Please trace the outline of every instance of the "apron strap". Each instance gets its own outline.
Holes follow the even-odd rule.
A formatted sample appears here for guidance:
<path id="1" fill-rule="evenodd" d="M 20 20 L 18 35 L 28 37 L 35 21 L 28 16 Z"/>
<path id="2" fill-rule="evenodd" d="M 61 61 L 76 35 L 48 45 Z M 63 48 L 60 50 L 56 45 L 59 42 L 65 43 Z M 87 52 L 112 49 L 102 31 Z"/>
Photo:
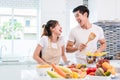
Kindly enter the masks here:
<path id="1" fill-rule="evenodd" d="M 50 39 L 48 37 L 48 47 L 50 48 L 52 45 L 52 43 Z M 57 40 L 57 48 L 60 48 L 59 43 Z"/>

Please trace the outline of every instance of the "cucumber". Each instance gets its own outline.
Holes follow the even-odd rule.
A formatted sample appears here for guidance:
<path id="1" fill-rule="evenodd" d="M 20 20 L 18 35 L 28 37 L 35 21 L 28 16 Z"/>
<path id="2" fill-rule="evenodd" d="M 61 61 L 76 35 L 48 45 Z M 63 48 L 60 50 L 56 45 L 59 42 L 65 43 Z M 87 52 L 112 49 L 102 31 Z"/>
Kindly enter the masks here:
<path id="1" fill-rule="evenodd" d="M 61 76 L 57 73 L 53 71 L 47 71 L 47 74 L 52 78 L 64 78 Z"/>

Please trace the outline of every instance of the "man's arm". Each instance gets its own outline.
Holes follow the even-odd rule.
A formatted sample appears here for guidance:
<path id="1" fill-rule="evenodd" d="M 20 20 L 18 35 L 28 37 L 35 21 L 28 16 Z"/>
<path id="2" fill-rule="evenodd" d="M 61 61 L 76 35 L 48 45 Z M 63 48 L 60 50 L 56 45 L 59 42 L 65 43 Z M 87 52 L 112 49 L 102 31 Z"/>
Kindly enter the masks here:
<path id="1" fill-rule="evenodd" d="M 78 50 L 78 48 L 76 47 L 74 47 L 74 42 L 70 41 L 68 41 L 67 44 L 66 48 L 66 52 L 74 52 Z"/>
<path id="2" fill-rule="evenodd" d="M 97 50 L 96 52 L 101 52 L 105 50 L 106 48 L 106 40 L 105 39 L 101 39 L 100 41 L 99 39 L 100 46 Z"/>

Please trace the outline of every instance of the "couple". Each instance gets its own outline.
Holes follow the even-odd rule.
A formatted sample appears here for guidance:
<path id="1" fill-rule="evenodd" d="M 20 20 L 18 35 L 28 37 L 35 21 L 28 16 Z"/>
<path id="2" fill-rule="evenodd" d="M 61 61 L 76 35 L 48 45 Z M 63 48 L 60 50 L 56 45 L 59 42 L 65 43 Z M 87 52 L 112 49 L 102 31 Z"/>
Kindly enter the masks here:
<path id="1" fill-rule="evenodd" d="M 71 31 L 69 35 L 68 41 L 66 47 L 66 51 L 70 53 L 76 52 L 76 57 L 77 63 L 87 64 L 86 63 L 86 52 L 91 52 L 93 53 L 98 52 L 102 52 L 106 47 L 106 42 L 104 36 L 103 29 L 100 27 L 96 25 L 90 23 L 88 19 L 89 15 L 89 11 L 88 8 L 82 5 L 79 6 L 73 9 L 73 12 L 75 16 L 77 23 L 78 21 L 78 26 L 74 27 Z M 41 38 L 34 52 L 33 57 L 39 64 L 52 64 L 50 63 L 58 64 L 60 60 L 61 56 L 66 65 L 69 61 L 67 59 L 65 55 L 65 50 L 64 41 L 63 37 L 60 37 L 60 36 L 62 32 L 62 28 L 59 23 L 58 21 L 54 20 L 50 20 L 46 23 L 47 24 L 42 26 L 44 26 L 44 30 Z M 95 34 L 95 39 L 91 41 L 88 43 L 86 43 L 88 39 L 89 35 L 91 32 Z M 100 47 L 98 49 L 97 46 L 98 41 L 100 43 Z M 42 56 L 38 56 L 41 54 L 42 54 Z"/>

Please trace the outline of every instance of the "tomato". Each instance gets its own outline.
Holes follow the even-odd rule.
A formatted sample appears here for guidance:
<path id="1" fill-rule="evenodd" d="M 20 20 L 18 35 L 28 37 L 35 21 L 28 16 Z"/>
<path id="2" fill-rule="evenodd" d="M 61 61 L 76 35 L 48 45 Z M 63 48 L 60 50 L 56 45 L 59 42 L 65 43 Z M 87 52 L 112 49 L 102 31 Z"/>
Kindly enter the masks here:
<path id="1" fill-rule="evenodd" d="M 96 67 L 92 68 L 91 67 L 87 69 L 87 74 L 92 73 L 90 72 L 95 72 L 97 68 Z"/>
<path id="2" fill-rule="evenodd" d="M 90 72 L 89 75 L 95 76 L 95 72 Z"/>

